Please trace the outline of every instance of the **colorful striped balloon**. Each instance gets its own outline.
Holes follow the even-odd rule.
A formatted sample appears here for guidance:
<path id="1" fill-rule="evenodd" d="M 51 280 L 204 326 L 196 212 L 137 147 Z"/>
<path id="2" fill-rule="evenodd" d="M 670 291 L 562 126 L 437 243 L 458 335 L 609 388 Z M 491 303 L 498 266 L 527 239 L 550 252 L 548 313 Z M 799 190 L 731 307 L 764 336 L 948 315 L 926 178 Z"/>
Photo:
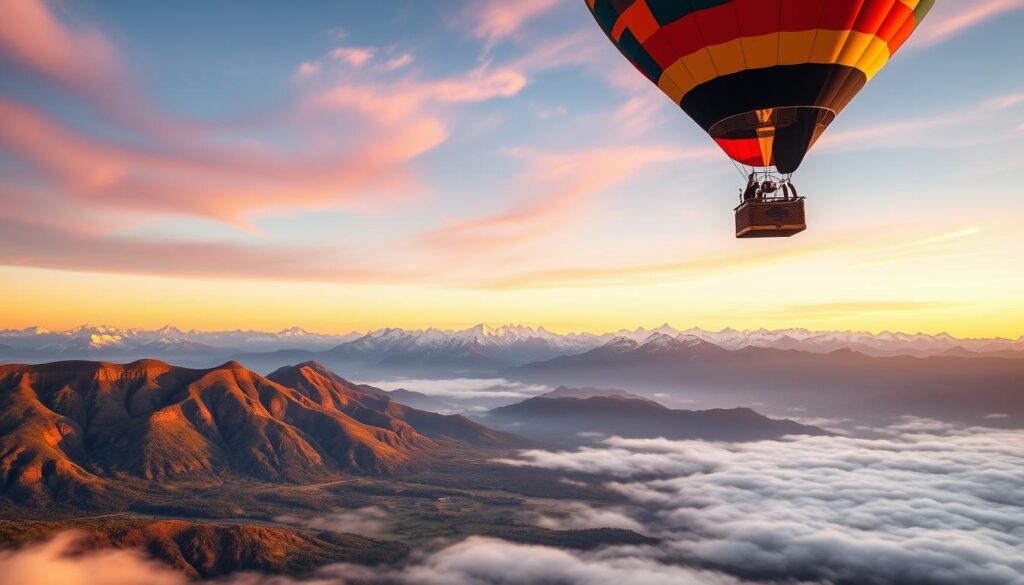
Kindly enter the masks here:
<path id="1" fill-rule="evenodd" d="M 696 121 L 734 161 L 754 167 L 776 167 L 780 173 L 793 173 L 824 130 L 910 36 L 936 0 L 585 0 L 601 28 L 628 60 Z"/>

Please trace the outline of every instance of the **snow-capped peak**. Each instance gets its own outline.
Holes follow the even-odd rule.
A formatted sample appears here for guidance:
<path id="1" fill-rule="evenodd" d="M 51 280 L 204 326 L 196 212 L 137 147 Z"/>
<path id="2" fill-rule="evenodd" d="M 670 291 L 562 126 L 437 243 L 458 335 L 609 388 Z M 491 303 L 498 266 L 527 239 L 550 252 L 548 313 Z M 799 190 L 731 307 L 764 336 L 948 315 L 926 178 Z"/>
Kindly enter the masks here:
<path id="1" fill-rule="evenodd" d="M 191 343 L 180 347 L 205 347 L 236 351 L 269 351 L 284 349 L 324 350 L 348 345 L 352 350 L 369 354 L 380 351 L 473 351 L 493 355 L 515 355 L 522 359 L 581 353 L 603 346 L 613 349 L 649 344 L 671 346 L 704 342 L 729 350 L 756 347 L 827 353 L 841 349 L 849 349 L 871 355 L 938 355 L 954 349 L 976 352 L 1024 351 L 1024 336 L 1017 339 L 961 339 L 944 332 L 933 335 L 922 333 L 913 334 L 885 331 L 876 334 L 862 331 L 813 331 L 801 328 L 741 330 L 726 328 L 716 331 L 693 327 L 680 331 L 666 323 L 650 330 L 643 327 L 611 333 L 555 333 L 543 327 L 535 328 L 519 324 L 492 325 L 480 324 L 461 330 L 430 328 L 415 330 L 384 328 L 361 334 L 355 333 L 338 335 L 314 333 L 299 327 L 286 328 L 276 332 L 234 330 L 222 331 L 181 330 L 169 324 L 154 330 L 126 329 L 103 325 L 83 325 L 63 331 L 51 331 L 40 327 L 0 330 L 0 344 L 22 351 L 35 351 L 56 357 L 107 355 L 130 351 L 155 341 Z"/>

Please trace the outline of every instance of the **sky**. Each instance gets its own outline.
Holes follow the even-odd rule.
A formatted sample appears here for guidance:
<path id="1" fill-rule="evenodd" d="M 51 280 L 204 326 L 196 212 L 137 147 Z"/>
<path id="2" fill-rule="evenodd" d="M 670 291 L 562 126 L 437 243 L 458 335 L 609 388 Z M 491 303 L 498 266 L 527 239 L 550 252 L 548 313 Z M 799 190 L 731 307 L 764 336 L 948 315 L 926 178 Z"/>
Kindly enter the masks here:
<path id="1" fill-rule="evenodd" d="M 85 323 L 130 327 L 259 328 L 343 332 L 389 326 L 458 328 L 480 322 L 543 325 L 555 331 L 603 331 L 640 326 L 847 329 L 1015 337 L 1024 335 L 1024 161 L 1024 36 L 1024 0 L 941 0 L 909 42 L 834 123 L 794 178 L 807 200 L 809 230 L 792 239 L 735 240 L 732 210 L 743 178 L 699 128 L 622 58 L 599 30 L 582 0 L 318 2 L 176 2 L 0 0 L 0 280 L 0 327 L 66 328 Z"/>

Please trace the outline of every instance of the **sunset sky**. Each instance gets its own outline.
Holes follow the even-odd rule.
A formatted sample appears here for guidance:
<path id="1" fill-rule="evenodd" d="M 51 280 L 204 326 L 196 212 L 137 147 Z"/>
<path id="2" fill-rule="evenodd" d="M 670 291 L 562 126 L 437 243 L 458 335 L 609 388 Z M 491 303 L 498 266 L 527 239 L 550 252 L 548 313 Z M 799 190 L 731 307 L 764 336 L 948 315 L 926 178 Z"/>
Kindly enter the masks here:
<path id="1" fill-rule="evenodd" d="M 387 326 L 456 328 L 479 322 L 542 325 L 556 331 L 600 331 L 639 326 L 859 329 L 1019 337 L 1024 326 L 1024 0 L 940 0 L 914 37 L 831 127 L 794 179 L 808 200 L 809 230 L 792 239 L 735 240 L 732 210 L 743 178 L 703 132 L 619 55 L 594 22 L 582 0 L 317 2 L 177 2 L 0 0 L 0 326 L 65 328 L 85 323 L 138 327 L 304 329 L 336 333 Z"/>

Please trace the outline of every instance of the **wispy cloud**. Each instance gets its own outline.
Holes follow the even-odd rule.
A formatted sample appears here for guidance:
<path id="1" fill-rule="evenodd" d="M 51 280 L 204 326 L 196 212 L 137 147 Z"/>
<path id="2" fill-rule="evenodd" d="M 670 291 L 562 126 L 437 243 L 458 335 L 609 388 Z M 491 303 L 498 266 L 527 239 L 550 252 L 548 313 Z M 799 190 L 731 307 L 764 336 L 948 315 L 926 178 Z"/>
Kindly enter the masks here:
<path id="1" fill-rule="evenodd" d="M 871 242 L 866 244 L 863 229 L 834 233 L 825 241 L 799 241 L 780 249 L 769 248 L 691 252 L 676 260 L 627 264 L 598 264 L 568 268 L 514 271 L 506 269 L 500 277 L 481 276 L 476 283 L 480 286 L 499 289 L 620 286 L 631 284 L 675 281 L 685 276 L 733 272 L 825 256 L 842 257 L 844 263 L 865 265 L 916 261 L 937 257 L 950 257 L 972 244 L 971 238 L 987 232 L 976 226 L 950 228 L 944 225 L 929 228 L 879 225 Z M 950 305 L 923 300 L 920 304 L 903 305 L 901 301 L 868 301 L 866 305 L 858 301 L 846 309 L 869 310 L 871 303 L 879 302 L 873 310 L 922 310 L 942 308 Z M 823 304 L 813 308 L 816 313 L 837 313 L 839 306 L 827 307 Z M 786 310 L 813 309 L 808 306 L 789 306 Z"/>
<path id="2" fill-rule="evenodd" d="M 294 76 L 297 79 L 305 79 L 314 77 L 322 71 L 322 64 L 318 61 L 314 61 L 310 62 L 302 62 L 296 69 Z"/>
<path id="3" fill-rule="evenodd" d="M 415 59 L 411 53 L 405 52 L 397 54 L 394 48 L 383 49 L 375 47 L 355 47 L 343 46 L 329 50 L 320 58 L 300 63 L 293 76 L 296 80 L 307 80 L 325 73 L 349 73 L 353 70 L 375 69 L 384 72 L 393 72 L 408 66 L 413 63 Z M 346 75 L 345 80 L 352 80 Z"/>
<path id="4" fill-rule="evenodd" d="M 149 240 L 133 237 L 106 235 L 85 229 L 8 219 L 0 216 L 0 264 L 92 272 L 142 274 L 162 276 L 202 277 L 341 282 L 382 282 L 413 279 L 418 273 L 394 265 L 388 268 L 366 267 L 357 260 L 358 256 L 336 248 L 330 251 L 314 248 L 230 244 L 218 242 Z"/>
<path id="5" fill-rule="evenodd" d="M 414 61 L 414 57 L 409 53 L 404 53 L 388 59 L 385 64 L 386 69 L 391 70 L 396 70 L 407 66 Z"/>
<path id="6" fill-rule="evenodd" d="M 486 282 L 484 286 L 503 289 L 546 287 L 571 287 L 616 286 L 627 282 L 636 283 L 638 278 L 656 281 L 676 278 L 688 274 L 741 269 L 745 267 L 763 266 L 796 258 L 829 253 L 843 248 L 844 242 L 834 241 L 829 244 L 812 243 L 793 247 L 783 251 L 773 250 L 712 253 L 692 255 L 677 261 L 654 263 L 643 263 L 628 265 L 582 267 L 525 272 L 504 276 Z"/>
<path id="7" fill-rule="evenodd" d="M 558 4 L 560 0 L 520 0 L 516 2 L 509 2 L 502 0 L 480 0 L 469 4 L 465 15 L 466 19 L 473 23 L 472 32 L 475 37 L 486 40 L 490 44 L 516 35 L 527 22 L 552 9 Z"/>
<path id="8" fill-rule="evenodd" d="M 376 54 L 377 49 L 372 47 L 339 47 L 332 50 L 327 54 L 329 58 L 346 63 L 354 67 L 362 67 L 371 61 Z"/>
<path id="9" fill-rule="evenodd" d="M 510 151 L 510 155 L 527 161 L 529 170 L 517 180 L 516 191 L 534 193 L 530 199 L 508 210 L 472 219 L 450 221 L 448 225 L 422 235 L 423 241 L 431 245 L 451 250 L 488 252 L 497 248 L 525 242 L 566 227 L 566 218 L 584 213 L 589 198 L 615 186 L 654 165 L 685 160 L 697 160 L 711 156 L 711 149 L 682 149 L 669 147 L 623 146 L 591 149 L 567 153 L 549 153 L 519 149 Z"/>
<path id="10" fill-rule="evenodd" d="M 1009 12 L 1024 10 L 1024 0 L 973 0 L 964 2 L 938 2 L 911 39 L 912 45 L 923 47 L 940 43 L 950 39 L 970 29 L 983 24 Z"/>
<path id="11" fill-rule="evenodd" d="M 1004 123 L 1007 110 L 1017 108 L 1024 103 L 1024 91 L 1018 91 L 986 99 L 978 103 L 962 105 L 939 113 L 917 116 L 824 134 L 820 142 L 815 148 L 815 152 L 825 152 L 833 150 L 856 150 L 886 148 L 972 148 L 984 143 L 1013 138 L 1013 133 Z M 968 132 L 977 128 L 983 128 L 982 132 Z"/>
<path id="12" fill-rule="evenodd" d="M 0 60 L 61 89 L 81 96 L 88 105 L 107 116 L 152 126 L 149 112 L 140 112 L 139 94 L 115 46 L 98 28 L 87 23 L 70 26 L 57 19 L 50 7 L 40 0 L 4 0 L 1 5 L 5 16 L 0 23 Z"/>
<path id="13" fill-rule="evenodd" d="M 338 111 L 353 110 L 378 122 L 398 126 L 405 125 L 416 117 L 435 120 L 440 124 L 439 117 L 428 110 L 431 106 L 481 102 L 490 99 L 513 96 L 525 87 L 526 79 L 518 70 L 505 68 L 491 69 L 483 66 L 462 75 L 433 80 L 402 80 L 394 82 L 366 83 L 340 83 L 317 92 L 308 99 L 304 109 L 309 112 Z"/>
<path id="14" fill-rule="evenodd" d="M 403 120 L 405 124 L 360 128 L 368 136 L 357 148 L 337 141 L 330 145 L 334 151 L 304 152 L 275 151 L 258 145 L 238 143 L 231 149 L 211 143 L 195 149 L 180 150 L 162 145 L 146 148 L 85 135 L 34 108 L 0 98 L 0 143 L 8 154 L 30 165 L 38 172 L 38 179 L 73 200 L 86 201 L 96 207 L 174 215 L 195 215 L 243 225 L 246 213 L 278 207 L 331 206 L 345 207 L 366 195 L 360 190 L 377 186 L 378 194 L 388 192 L 387 185 L 409 187 L 409 174 L 402 170 L 402 164 L 437 146 L 446 137 L 442 124 L 429 116 Z M 303 121 L 307 132 L 310 124 L 345 123 L 343 115 L 331 120 Z M 391 191 L 399 197 L 412 191 Z M 360 129 L 354 122 L 348 128 Z"/>
<path id="15" fill-rule="evenodd" d="M 48 5 L 29 0 L 5 4 L 7 17 L 0 26 L 0 58 L 56 85 L 69 96 L 102 113 L 100 122 L 113 126 L 105 132 L 87 132 L 41 107 L 0 97 L 0 148 L 33 171 L 36 184 L 95 210 L 151 214 L 154 218 L 194 214 L 246 227 L 250 214 L 272 209 L 333 208 L 356 209 L 387 206 L 423 191 L 405 164 L 447 140 L 447 123 L 437 107 L 515 95 L 526 83 L 524 76 L 515 70 L 478 68 L 463 75 L 389 81 L 348 79 L 336 90 L 314 87 L 312 96 L 279 111 L 238 125 L 186 121 L 161 115 L 136 87 L 116 46 L 96 28 L 85 25 L 72 27 L 57 19 Z M 327 56 L 359 68 L 374 58 L 374 48 L 344 47 L 331 51 Z M 307 80 L 319 76 L 324 66 L 320 60 L 302 62 L 293 76 Z M 410 54 L 395 56 L 387 68 L 396 69 L 411 62 Z M 252 138 L 269 133 L 288 139 L 274 142 Z"/>

